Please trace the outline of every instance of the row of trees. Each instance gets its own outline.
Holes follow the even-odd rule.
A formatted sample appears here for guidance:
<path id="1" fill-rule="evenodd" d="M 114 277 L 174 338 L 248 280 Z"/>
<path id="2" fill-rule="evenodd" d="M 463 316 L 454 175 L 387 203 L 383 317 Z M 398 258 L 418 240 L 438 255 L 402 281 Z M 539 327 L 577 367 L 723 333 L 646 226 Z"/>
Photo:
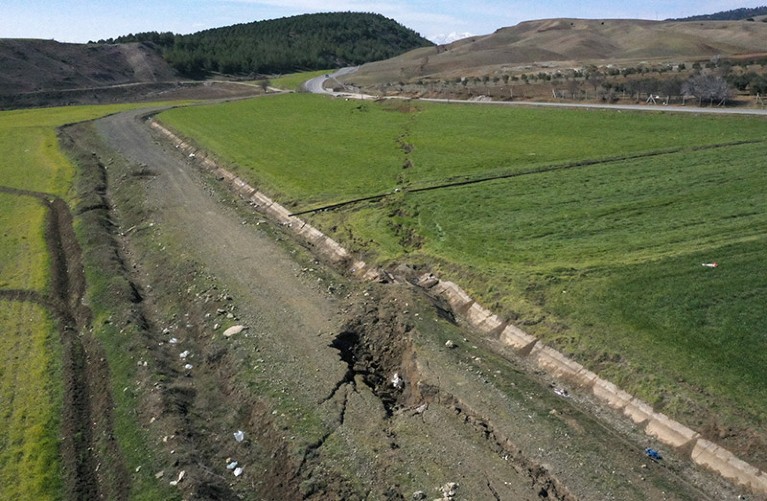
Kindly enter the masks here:
<path id="1" fill-rule="evenodd" d="M 161 49 L 167 61 L 182 74 L 197 77 L 213 72 L 229 74 L 270 74 L 306 70 L 335 68 L 390 58 L 415 48 L 434 45 L 413 31 L 379 14 L 345 12 L 335 13 L 309 14 L 208 30 L 189 35 L 149 32 L 102 41 L 108 43 L 149 42 Z"/>

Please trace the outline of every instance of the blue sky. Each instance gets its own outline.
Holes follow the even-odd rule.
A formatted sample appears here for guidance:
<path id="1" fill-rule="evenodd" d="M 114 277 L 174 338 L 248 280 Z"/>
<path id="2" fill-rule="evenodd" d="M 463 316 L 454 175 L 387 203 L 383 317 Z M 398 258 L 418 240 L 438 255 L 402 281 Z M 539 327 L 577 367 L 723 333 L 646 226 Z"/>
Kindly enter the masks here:
<path id="1" fill-rule="evenodd" d="M 0 38 L 36 38 L 53 39 L 64 42 L 84 42 L 144 31 L 170 31 L 176 33 L 189 33 L 215 27 L 314 12 L 341 11 L 376 12 L 392 18 L 429 38 L 452 33 L 488 34 L 499 28 L 513 25 L 526 20 L 556 17 L 661 19 L 708 13 L 737 8 L 764 5 L 767 1 L 719 0 L 676 1 L 656 0 L 625 2 L 614 0 L 555 0 L 551 1 L 481 0 L 358 0 L 323 1 L 305 0 L 0 0 Z"/>

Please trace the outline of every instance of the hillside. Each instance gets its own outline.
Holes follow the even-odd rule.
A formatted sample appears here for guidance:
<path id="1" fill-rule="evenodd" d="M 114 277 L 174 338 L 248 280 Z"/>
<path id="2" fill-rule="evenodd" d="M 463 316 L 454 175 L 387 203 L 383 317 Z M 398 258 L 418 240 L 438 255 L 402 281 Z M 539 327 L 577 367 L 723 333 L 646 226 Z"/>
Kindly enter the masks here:
<path id="1" fill-rule="evenodd" d="M 678 21 L 729 20 L 754 20 L 753 18 L 760 16 L 767 16 L 767 6 L 759 6 L 761 7 L 749 8 L 741 8 L 714 13 L 712 14 L 691 16 L 686 18 L 677 18 L 671 20 Z"/>
<path id="2" fill-rule="evenodd" d="M 434 45 L 431 42 L 393 20 L 378 14 L 344 12 L 300 15 L 278 19 L 241 24 L 208 30 L 188 35 L 171 36 L 167 33 L 146 33 L 117 38 L 115 42 L 148 40 L 158 42 L 165 47 L 164 54 L 169 63 L 181 73 L 192 76 L 200 76 L 213 72 L 229 74 L 268 74 L 342 67 L 390 58 L 415 48 Z"/>
<path id="3" fill-rule="evenodd" d="M 4 68 L 0 74 L 0 96 L 31 92 L 86 88 L 135 83 L 151 83 L 173 79 L 174 73 L 164 60 L 148 45 L 135 43 L 120 45 L 70 44 L 47 40 L 0 39 L 0 67 Z"/>
<path id="4" fill-rule="evenodd" d="M 637 20 L 548 19 L 524 22 L 512 27 L 503 28 L 490 35 L 474 37 L 443 46 L 416 50 L 390 60 L 366 65 L 353 77 L 356 83 L 368 84 L 425 78 L 452 78 L 470 75 L 499 73 L 516 69 L 529 72 L 535 62 L 539 67 L 569 67 L 586 64 L 604 64 L 653 60 L 670 62 L 704 60 L 714 57 L 764 53 L 766 48 L 763 41 L 767 39 L 767 23 L 726 21 L 688 22 L 665 22 Z"/>

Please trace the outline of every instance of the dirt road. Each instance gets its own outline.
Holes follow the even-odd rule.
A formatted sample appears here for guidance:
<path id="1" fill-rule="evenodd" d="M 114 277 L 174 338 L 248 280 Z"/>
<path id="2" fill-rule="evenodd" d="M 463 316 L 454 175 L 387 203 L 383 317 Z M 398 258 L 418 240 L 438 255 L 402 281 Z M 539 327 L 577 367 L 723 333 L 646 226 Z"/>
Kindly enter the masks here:
<path id="1" fill-rule="evenodd" d="M 572 392 L 566 399 L 509 353 L 450 322 L 450 315 L 406 284 L 367 284 L 350 281 L 323 265 L 193 165 L 193 161 L 153 136 L 136 111 L 99 120 L 96 128 L 106 144 L 93 155 L 103 160 L 120 241 L 146 322 L 146 350 L 137 355 L 147 368 L 147 379 L 161 382 L 144 388 L 147 404 L 140 416 L 168 464 L 158 482 L 186 473 L 178 487 L 187 499 L 569 499 L 720 499 L 736 495 L 732 489 L 669 452 L 661 465 L 647 460 L 642 453 L 648 439 L 619 419 Z M 248 329 L 226 338 L 223 329 L 238 323 Z M 243 430 L 245 439 L 239 443 L 232 433 Z M 227 469 L 235 460 L 240 470 Z"/>

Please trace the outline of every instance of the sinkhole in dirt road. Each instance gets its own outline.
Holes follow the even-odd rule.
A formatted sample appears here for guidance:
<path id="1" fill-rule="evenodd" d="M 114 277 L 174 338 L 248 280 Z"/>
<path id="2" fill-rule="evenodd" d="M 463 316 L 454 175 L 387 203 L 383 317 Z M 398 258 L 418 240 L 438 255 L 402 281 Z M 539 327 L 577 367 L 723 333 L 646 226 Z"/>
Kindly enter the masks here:
<path id="1" fill-rule="evenodd" d="M 329 346 L 339 351 L 341 360 L 348 366 L 346 372 L 326 401 L 331 398 L 345 383 L 356 387 L 356 379 L 358 375 L 381 402 L 385 410 L 387 418 L 392 416 L 399 405 L 399 400 L 402 393 L 402 385 L 392 383 L 391 379 L 398 372 L 398 361 L 390 360 L 386 362 L 382 360 L 378 351 L 381 347 L 362 336 L 359 332 L 352 330 L 344 330 L 333 340 Z"/>

